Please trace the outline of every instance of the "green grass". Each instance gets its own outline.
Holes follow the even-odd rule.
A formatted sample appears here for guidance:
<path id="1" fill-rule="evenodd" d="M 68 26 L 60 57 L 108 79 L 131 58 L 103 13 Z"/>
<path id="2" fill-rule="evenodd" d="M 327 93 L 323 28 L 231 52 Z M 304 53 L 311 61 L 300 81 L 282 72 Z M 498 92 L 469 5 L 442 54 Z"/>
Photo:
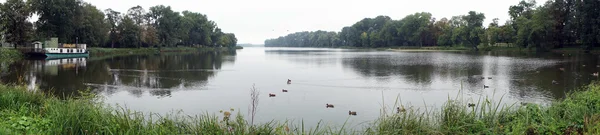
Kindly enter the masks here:
<path id="1" fill-rule="evenodd" d="M 457 100 L 449 100 L 441 109 L 441 111 L 421 111 L 409 109 L 405 112 L 383 116 L 376 121 L 374 126 L 365 133 L 368 134 L 600 134 L 600 83 L 593 83 L 577 92 L 570 93 L 564 100 L 556 101 L 548 106 L 543 106 L 535 104 L 527 104 L 501 105 L 494 103 L 487 99 L 483 99 L 476 103 L 474 107 L 469 107 L 468 103 Z"/>
<path id="2" fill-rule="evenodd" d="M 545 106 L 530 104 L 501 105 L 485 98 L 480 100 L 471 107 L 461 100 L 450 100 L 437 110 L 418 110 L 408 107 L 399 112 L 389 111 L 395 113 L 384 113 L 363 131 L 358 131 L 351 129 L 345 124 L 340 127 L 335 127 L 324 125 L 318 125 L 311 129 L 305 129 L 304 123 L 282 122 L 273 122 L 251 125 L 246 120 L 240 113 L 232 109 L 217 115 L 205 115 L 190 116 L 174 113 L 166 115 L 152 114 L 146 114 L 119 107 L 110 107 L 105 105 L 100 98 L 93 94 L 82 92 L 83 96 L 64 99 L 63 100 L 41 93 L 28 92 L 25 87 L 14 85 L 0 85 L 0 134 L 46 134 L 50 135 L 59 134 L 119 134 L 134 135 L 157 134 L 435 134 L 596 134 L 600 134 L 600 83 L 593 83 L 577 92 L 570 93 L 564 100 L 556 101 L 550 105 Z M 396 105 L 405 107 L 400 104 Z"/>
<path id="3" fill-rule="evenodd" d="M 132 135 L 165 134 L 276 134 L 353 134 L 340 130 L 335 130 L 332 128 L 324 128 L 306 129 L 302 126 L 294 126 L 289 122 L 271 122 L 254 125 L 249 125 L 239 111 L 236 115 L 235 109 L 229 110 L 217 115 L 205 115 L 189 116 L 176 113 L 165 115 L 153 114 L 146 114 L 119 107 L 111 107 L 107 106 L 93 94 L 82 92 L 83 96 L 64 100 L 40 93 L 28 92 L 25 87 L 15 86 L 0 85 L 0 134 L 42 134 L 53 135 L 62 134 L 69 135 L 73 134 Z"/>

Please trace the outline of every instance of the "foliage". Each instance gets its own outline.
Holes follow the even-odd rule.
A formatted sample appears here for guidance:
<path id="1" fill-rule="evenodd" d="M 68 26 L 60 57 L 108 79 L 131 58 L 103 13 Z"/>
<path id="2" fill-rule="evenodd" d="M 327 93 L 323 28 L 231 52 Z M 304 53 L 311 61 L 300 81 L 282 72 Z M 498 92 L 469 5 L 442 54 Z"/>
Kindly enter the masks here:
<path id="1" fill-rule="evenodd" d="M 128 48 L 132 48 L 139 47 L 140 40 L 139 39 L 140 27 L 136 26 L 134 20 L 129 17 L 130 16 L 125 16 L 122 20 L 117 29 L 118 29 L 120 36 L 119 44 L 120 42 L 121 44 L 121 45 Z"/>
<path id="2" fill-rule="evenodd" d="M 79 43 L 84 43 L 88 45 L 88 47 L 99 47 L 103 45 L 107 39 L 106 34 L 109 32 L 110 28 L 105 21 L 105 16 L 103 12 L 92 5 L 88 3 L 84 3 L 83 6 L 82 16 L 82 21 L 79 27 L 78 35 L 77 39 Z"/>
<path id="3" fill-rule="evenodd" d="M 172 10 L 170 6 L 161 5 L 150 7 L 148 13 L 142 6 L 137 6 L 130 8 L 127 12 L 123 13 L 111 9 L 107 9 L 103 12 L 89 3 L 84 2 L 80 0 L 30 0 L 25 2 L 24 0 L 9 0 L 4 3 L 0 3 L 0 30 L 8 43 L 20 45 L 26 45 L 35 40 L 40 41 L 46 40 L 52 37 L 58 37 L 60 43 L 85 43 L 92 47 L 131 48 L 163 46 L 167 47 L 184 46 L 192 47 L 207 46 L 234 47 L 237 42 L 235 35 L 231 33 L 225 33 L 220 30 L 214 22 L 209 20 L 204 14 L 187 11 L 181 13 Z M 29 22 L 28 18 L 34 15 L 40 18 L 34 24 Z"/>
<path id="4" fill-rule="evenodd" d="M 28 5 L 22 0 L 7 0 L 5 4 L 0 4 L 0 19 L 3 23 L 0 31 L 4 31 L 6 42 L 14 44 L 15 49 L 19 45 L 27 45 L 31 37 L 31 33 L 33 28 L 33 24 L 27 20 L 31 13 Z"/>
<path id="5" fill-rule="evenodd" d="M 449 19 L 444 17 L 438 21 L 429 13 L 425 12 L 409 15 L 399 20 L 394 20 L 386 16 L 378 16 L 374 18 L 365 18 L 351 26 L 344 27 L 338 32 L 317 31 L 313 32 L 299 32 L 273 39 L 265 40 L 265 46 L 270 47 L 278 46 L 287 47 L 367 47 L 375 48 L 388 47 L 403 47 L 416 46 L 420 47 L 435 46 L 454 46 L 469 47 L 476 51 L 479 50 L 478 46 L 483 46 L 487 49 L 497 48 L 496 44 L 509 44 L 508 48 L 528 48 L 532 50 L 543 51 L 568 47 L 582 47 L 589 51 L 595 47 L 600 47 L 600 2 L 596 0 L 556 0 L 548 1 L 540 6 L 536 6 L 536 1 L 532 0 L 527 1 L 523 0 L 507 9 L 510 19 L 501 26 L 498 19 L 493 19 L 491 24 L 486 27 L 482 26 L 485 14 L 472 11 L 465 15 L 454 16 Z M 324 37 L 324 40 L 318 40 L 318 37 Z"/>
<path id="6" fill-rule="evenodd" d="M 22 53 L 15 49 L 1 48 L 0 49 L 0 63 L 3 62 L 12 62 L 22 58 Z"/>

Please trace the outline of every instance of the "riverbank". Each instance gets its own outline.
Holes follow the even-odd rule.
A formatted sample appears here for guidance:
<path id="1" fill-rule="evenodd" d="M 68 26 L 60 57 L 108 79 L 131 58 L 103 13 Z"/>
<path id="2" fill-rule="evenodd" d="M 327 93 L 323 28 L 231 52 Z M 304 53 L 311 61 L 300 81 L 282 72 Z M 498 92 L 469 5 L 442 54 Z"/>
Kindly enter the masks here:
<path id="1" fill-rule="evenodd" d="M 93 57 L 117 56 L 128 55 L 132 55 L 153 54 L 179 52 L 199 52 L 214 51 L 216 50 L 221 51 L 225 51 L 230 49 L 228 48 L 224 48 L 202 47 L 198 48 L 194 47 L 164 47 L 162 48 L 109 48 L 89 48 L 90 56 Z M 241 49 L 243 48 L 236 47 L 236 49 Z"/>
<path id="2" fill-rule="evenodd" d="M 0 134 L 600 134 L 600 83 L 594 83 L 577 92 L 571 93 L 563 100 L 555 102 L 547 107 L 534 104 L 518 104 L 506 106 L 491 103 L 484 98 L 478 103 L 467 103 L 456 100 L 450 100 L 438 111 L 431 111 L 415 110 L 410 107 L 393 107 L 372 123 L 362 132 L 344 128 L 350 125 L 344 125 L 340 127 L 320 126 L 316 129 L 303 129 L 304 125 L 285 122 L 275 122 L 252 125 L 240 115 L 247 113 L 234 110 L 227 110 L 218 116 L 214 115 L 184 116 L 176 114 L 168 115 L 144 114 L 123 108 L 112 108 L 105 105 L 96 95 L 84 92 L 80 96 L 63 100 L 37 92 L 30 92 L 23 86 L 14 86 L 0 85 Z"/>
<path id="3" fill-rule="evenodd" d="M 360 47 L 351 47 L 343 46 L 337 48 L 344 49 L 365 49 L 382 51 L 386 51 L 409 52 L 417 52 L 438 51 L 436 52 L 443 51 L 473 51 L 473 48 L 465 47 L 445 47 L 441 46 L 427 47 L 394 47 L 376 48 L 364 47 L 366 48 Z M 521 48 L 517 47 L 495 46 L 478 46 L 479 51 L 506 52 L 537 52 L 533 49 Z M 583 50 L 582 48 L 561 48 L 557 49 L 548 50 L 547 52 L 560 53 L 587 53 L 600 54 L 600 48 L 595 48 L 590 51 Z"/>
<path id="4" fill-rule="evenodd" d="M 17 50 L 16 49 L 8 48 L 0 48 L 0 62 L 11 62 L 19 60 L 23 58 L 23 54 Z"/>

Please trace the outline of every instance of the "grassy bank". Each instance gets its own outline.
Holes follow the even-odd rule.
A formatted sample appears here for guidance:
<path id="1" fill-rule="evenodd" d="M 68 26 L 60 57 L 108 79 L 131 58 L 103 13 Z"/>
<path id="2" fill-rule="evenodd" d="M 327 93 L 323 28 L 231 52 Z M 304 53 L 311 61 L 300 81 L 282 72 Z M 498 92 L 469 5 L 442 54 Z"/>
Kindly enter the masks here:
<path id="1" fill-rule="evenodd" d="M 503 106 L 483 100 L 470 106 L 466 103 L 455 100 L 450 100 L 438 111 L 422 111 L 410 109 L 410 107 L 399 109 L 399 112 L 385 114 L 376 120 L 363 131 L 355 131 L 341 127 L 335 127 L 319 126 L 315 129 L 304 129 L 302 124 L 293 124 L 286 122 L 276 122 L 252 125 L 240 115 L 234 110 L 229 110 L 217 116 L 213 115 L 185 116 L 176 114 L 164 116 L 153 114 L 144 114 L 121 108 L 111 108 L 106 106 L 92 94 L 84 94 L 80 97 L 63 100 L 39 93 L 28 92 L 25 87 L 0 85 L 0 134 L 141 134 L 301 134 L 581 134 L 600 134 L 600 83 L 594 83 L 577 92 L 569 94 L 566 99 L 555 102 L 547 107 L 534 104 Z"/>
<path id="2" fill-rule="evenodd" d="M 23 58 L 23 57 L 22 53 L 17 50 L 10 48 L 0 48 L 0 62 L 10 62 L 18 60 Z"/>

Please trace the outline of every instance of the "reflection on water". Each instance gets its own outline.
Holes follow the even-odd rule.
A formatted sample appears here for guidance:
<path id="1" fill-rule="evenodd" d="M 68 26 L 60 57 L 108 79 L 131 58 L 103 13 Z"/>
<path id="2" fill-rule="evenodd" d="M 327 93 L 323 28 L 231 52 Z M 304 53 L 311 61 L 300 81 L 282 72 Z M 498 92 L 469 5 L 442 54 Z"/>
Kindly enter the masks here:
<path id="1" fill-rule="evenodd" d="M 170 96 L 171 91 L 176 90 L 199 90 L 206 86 L 207 80 L 220 70 L 223 63 L 230 63 L 235 61 L 235 58 L 226 58 L 230 53 L 225 52 L 223 53 L 211 53 L 176 55 L 155 55 L 118 57 L 99 60 L 89 60 L 85 58 L 58 59 L 52 60 L 26 60 L 12 64 L 8 69 L 13 72 L 8 72 L 1 76 L 1 80 L 5 83 L 27 84 L 32 89 L 37 87 L 60 96 L 76 94 L 78 90 L 84 90 L 90 88 L 109 94 L 121 91 L 128 91 L 132 95 L 139 97 L 145 92 L 149 93 L 154 96 Z"/>
<path id="2" fill-rule="evenodd" d="M 590 74 L 600 71 L 598 55 L 580 54 L 566 55 L 549 53 L 545 54 L 505 52 L 482 52 L 478 53 L 456 52 L 397 52 L 333 49 L 281 48 L 249 48 L 235 52 L 128 56 L 103 59 L 64 59 L 56 61 L 23 61 L 8 65 L 0 63 L 0 68 L 9 69 L 0 71 L 0 81 L 7 83 L 16 83 L 27 84 L 30 88 L 61 95 L 75 94 L 77 90 L 89 88 L 106 97 L 106 102 L 110 104 L 124 104 L 131 109 L 161 113 L 165 113 L 174 110 L 183 110 L 186 114 L 216 113 L 220 110 L 232 108 L 241 109 L 247 108 L 250 99 L 249 89 L 254 83 L 262 93 L 257 120 L 264 122 L 272 120 L 304 120 L 308 125 L 315 124 L 320 120 L 330 124 L 342 124 L 348 119 L 350 123 L 357 124 L 376 119 L 384 106 L 390 108 L 397 102 L 416 108 L 437 108 L 450 98 L 463 97 L 468 101 L 475 102 L 482 97 L 489 97 L 495 102 L 512 103 L 525 102 L 548 103 L 554 99 L 564 98 L 565 93 L 599 79 Z M 348 110 L 358 111 L 359 116 L 347 117 Z M 326 109 L 324 104 L 335 104 L 336 109 Z M 278 97 L 268 98 L 267 93 L 276 93 Z M 281 89 L 289 90 L 289 93 L 281 93 Z M 292 84 L 286 84 L 287 79 L 292 79 Z"/>

